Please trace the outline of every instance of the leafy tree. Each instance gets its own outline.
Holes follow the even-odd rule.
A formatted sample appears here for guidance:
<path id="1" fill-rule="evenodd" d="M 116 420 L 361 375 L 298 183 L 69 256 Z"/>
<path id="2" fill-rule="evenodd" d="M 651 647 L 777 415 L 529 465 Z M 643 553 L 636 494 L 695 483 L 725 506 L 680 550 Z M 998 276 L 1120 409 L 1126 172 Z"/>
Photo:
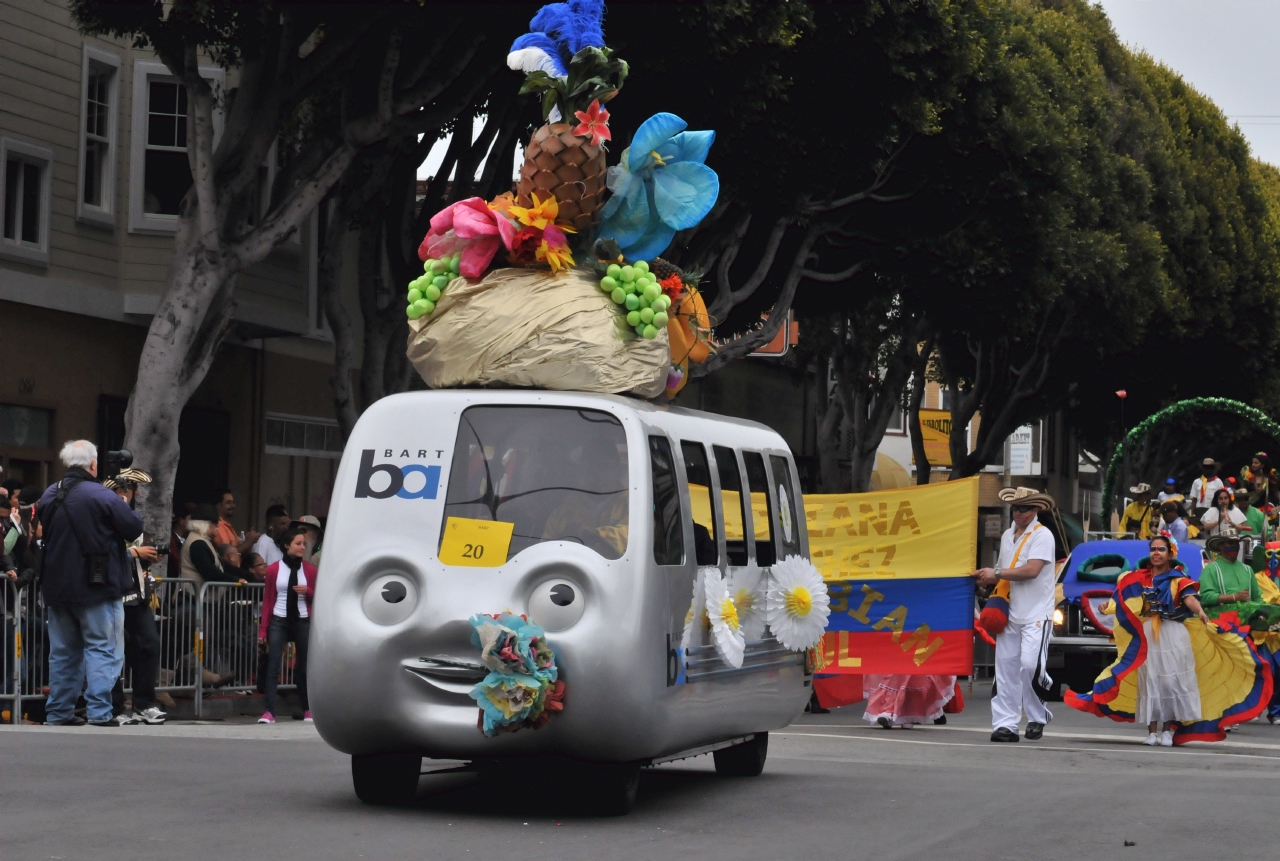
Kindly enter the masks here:
<path id="1" fill-rule="evenodd" d="M 707 163 L 721 176 L 721 201 L 702 225 L 678 235 L 668 255 L 683 266 L 707 273 L 702 285 L 718 334 L 727 341 L 708 362 L 693 369 L 701 377 L 768 342 L 782 325 L 796 295 L 814 285 L 842 285 L 866 267 L 858 224 L 873 222 L 879 210 L 906 201 L 919 187 L 912 154 L 919 139 L 937 131 L 939 114 L 977 58 L 968 20 L 975 3 L 914 1 L 897 3 L 761 2 L 681 4 L 678 26 L 668 17 L 627 5 L 611 7 L 609 40 L 632 65 L 626 88 L 611 106 L 615 140 L 620 143 L 650 114 L 665 109 L 686 118 L 693 128 L 714 128 L 718 136 Z"/>
<path id="2" fill-rule="evenodd" d="M 1275 360 L 1280 349 L 1280 170 L 1250 158 L 1245 140 L 1210 101 L 1192 89 L 1173 72 L 1142 55 L 1134 61 L 1158 109 L 1166 158 L 1156 181 L 1161 191 L 1152 217 L 1168 250 L 1164 265 L 1170 284 L 1149 325 L 1120 342 L 1106 375 L 1081 375 L 1066 415 L 1086 445 L 1100 452 L 1109 451 L 1122 434 L 1115 390 L 1126 389 L 1129 426 L 1174 401 L 1195 396 L 1221 396 L 1252 403 L 1274 412 L 1280 407 L 1280 381 Z M 1168 458 L 1154 457 L 1158 474 L 1170 474 L 1179 467 Z"/>
<path id="3" fill-rule="evenodd" d="M 232 321 L 236 276 L 265 257 L 309 216 L 362 151 L 399 133 L 431 130 L 466 107 L 504 57 L 511 34 L 523 31 L 529 7 L 432 6 L 429 12 L 414 4 L 295 5 L 261 0 L 246 2 L 177 0 L 125 4 L 95 0 L 71 0 L 72 13 L 84 32 L 130 38 L 139 47 L 152 49 L 188 90 L 188 158 L 194 182 L 182 204 L 170 273 L 142 351 L 137 380 L 126 414 L 126 444 L 156 477 L 142 503 L 146 527 L 152 534 L 165 534 L 178 456 L 178 421 L 183 405 L 203 380 Z M 268 210 L 259 216 L 258 171 L 276 140 L 288 152 L 287 164 L 271 191 Z M 197 70 L 202 57 L 230 69 L 231 90 L 217 93 Z M 214 112 L 225 110 L 222 135 L 214 144 Z"/>

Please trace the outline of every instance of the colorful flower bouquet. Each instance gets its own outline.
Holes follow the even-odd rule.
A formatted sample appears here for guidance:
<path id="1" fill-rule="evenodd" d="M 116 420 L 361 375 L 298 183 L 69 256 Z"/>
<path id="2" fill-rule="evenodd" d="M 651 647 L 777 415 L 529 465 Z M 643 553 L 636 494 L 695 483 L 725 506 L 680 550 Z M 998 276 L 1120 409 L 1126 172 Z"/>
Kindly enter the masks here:
<path id="1" fill-rule="evenodd" d="M 547 723 L 553 713 L 563 710 L 565 685 L 559 678 L 554 654 L 547 644 L 544 629 L 528 621 L 526 616 L 507 613 L 492 615 L 480 614 L 469 619 L 473 629 L 472 642 L 481 652 L 481 661 L 490 671 L 486 678 L 477 684 L 469 694 L 481 708 L 479 723 L 484 734 L 491 737 L 503 732 L 515 732 L 522 728 L 536 729 Z"/>
<path id="2" fill-rule="evenodd" d="M 521 92 L 539 96 L 545 123 L 529 139 L 515 189 L 488 202 L 476 196 L 452 204 L 434 215 L 418 251 L 425 271 L 408 285 L 406 315 L 413 322 L 411 343 L 460 343 L 459 332 L 495 309 L 504 321 L 488 320 L 501 341 L 516 334 L 540 345 L 538 355 L 548 356 L 547 332 L 554 348 L 569 348 L 578 337 L 598 364 L 613 362 L 629 369 L 621 388 L 602 373 L 599 390 L 674 397 L 689 379 L 689 363 L 703 361 L 711 354 L 711 324 L 693 274 L 660 259 L 678 231 L 696 226 L 716 204 L 719 178 L 704 162 L 716 135 L 713 131 L 688 131 L 683 118 L 658 112 L 640 126 L 617 166 L 606 166 L 606 146 L 613 138 L 605 105 L 618 94 L 629 68 L 603 44 L 603 2 L 549 3 L 531 20 L 531 32 L 517 39 L 508 55 L 508 66 L 527 73 Z M 487 367 L 442 374 L 443 357 L 427 356 L 432 347 L 422 345 L 414 365 L 429 383 L 479 384 L 491 371 L 506 383 L 505 370 Z M 557 275 L 564 303 L 578 303 L 578 333 L 564 330 L 561 316 L 543 300 L 528 314 L 516 313 L 533 305 L 518 294 L 538 292 L 537 282 Z M 529 270 L 518 286 L 506 279 L 502 296 L 483 297 L 495 267 Z M 593 268 L 609 304 L 588 290 L 586 297 L 565 272 L 576 268 L 588 275 Z M 664 367 L 654 367 L 649 349 L 633 343 L 637 339 L 657 341 L 653 349 L 670 356 Z M 524 374 L 518 384 L 545 379 L 560 387 L 563 375 Z M 517 348 L 502 358 L 503 367 L 524 357 Z M 614 340 L 617 351 L 599 349 L 600 337 Z M 587 314 L 579 306 L 594 305 Z"/>

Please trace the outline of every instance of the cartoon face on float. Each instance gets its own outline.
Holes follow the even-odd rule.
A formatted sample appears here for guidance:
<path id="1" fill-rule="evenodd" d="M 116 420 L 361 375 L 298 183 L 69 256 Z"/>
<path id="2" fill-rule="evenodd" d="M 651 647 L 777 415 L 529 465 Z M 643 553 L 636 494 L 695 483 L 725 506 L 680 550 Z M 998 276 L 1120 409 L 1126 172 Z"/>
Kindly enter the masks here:
<path id="1" fill-rule="evenodd" d="M 354 429 L 335 481 L 309 661 L 309 696 L 318 731 L 335 748 L 356 755 L 408 749 L 439 758 L 563 755 L 603 761 L 636 761 L 715 740 L 786 725 L 807 700 L 804 655 L 749 643 L 742 678 L 706 673 L 711 684 L 686 683 L 682 646 L 686 610 L 699 570 L 689 488 L 709 478 L 679 471 L 680 433 L 700 435 L 736 475 L 742 444 L 779 491 L 765 507 L 786 506 L 775 527 L 755 526 L 806 553 L 802 530 L 796 528 L 794 470 L 782 439 L 767 428 L 612 396 L 563 393 L 470 390 L 414 393 L 383 399 L 368 410 Z M 722 515 L 709 511 L 713 547 L 729 578 L 762 580 L 755 554 L 765 552 L 764 537 L 751 543 L 751 558 L 729 559 Z M 718 447 L 715 432 L 732 435 Z"/>

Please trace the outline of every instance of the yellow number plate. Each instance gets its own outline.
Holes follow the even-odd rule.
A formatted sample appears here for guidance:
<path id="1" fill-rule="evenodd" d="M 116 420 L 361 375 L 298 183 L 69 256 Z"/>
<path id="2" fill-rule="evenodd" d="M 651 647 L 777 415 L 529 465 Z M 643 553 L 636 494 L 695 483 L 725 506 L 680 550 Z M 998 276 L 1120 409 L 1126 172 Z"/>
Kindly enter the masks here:
<path id="1" fill-rule="evenodd" d="M 514 524 L 509 522 L 501 522 L 453 517 L 449 517 L 446 522 L 444 536 L 439 554 L 440 561 L 447 565 L 473 567 L 498 567 L 506 562 Z"/>

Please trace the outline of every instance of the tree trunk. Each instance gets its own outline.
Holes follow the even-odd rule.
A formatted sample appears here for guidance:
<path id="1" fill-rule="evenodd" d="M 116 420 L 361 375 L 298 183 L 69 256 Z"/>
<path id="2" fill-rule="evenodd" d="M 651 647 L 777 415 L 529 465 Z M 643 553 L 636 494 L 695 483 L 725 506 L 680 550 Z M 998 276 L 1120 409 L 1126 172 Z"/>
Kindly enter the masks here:
<path id="1" fill-rule="evenodd" d="M 179 457 L 179 424 L 183 407 L 204 380 L 232 320 L 235 275 L 228 272 L 216 250 L 198 247 L 191 222 L 184 219 L 175 242 L 176 248 L 168 278 L 169 289 L 165 293 L 150 326 L 140 358 L 137 379 L 126 410 L 124 446 L 132 452 L 135 466 L 150 473 L 154 481 L 142 487 L 139 506 L 147 537 L 162 541 L 170 535 L 174 485 Z M 159 566 L 152 570 L 164 577 L 166 557 L 162 555 Z"/>
<path id="2" fill-rule="evenodd" d="M 920 420 L 920 411 L 927 388 L 927 370 L 933 352 L 934 336 L 931 335 L 925 342 L 913 362 L 912 375 L 912 387 L 908 407 L 908 427 L 914 460 L 916 467 L 916 485 L 925 485 L 931 482 L 931 467 L 925 447 Z"/>
<path id="3" fill-rule="evenodd" d="M 325 231 L 324 250 L 319 261 L 317 278 L 320 300 L 334 340 L 334 362 L 330 381 L 336 415 L 343 441 L 348 439 L 360 412 L 352 385 L 355 352 L 354 327 L 341 295 L 340 279 L 344 255 L 343 247 L 349 219 L 344 196 L 336 200 L 331 199 Z"/>
<path id="4" fill-rule="evenodd" d="M 825 357 L 812 363 L 814 374 L 814 398 L 816 410 L 816 445 L 819 461 L 819 476 L 823 493 L 837 493 L 842 491 L 839 458 L 839 436 L 843 415 L 843 411 L 839 403 L 830 397 L 827 382 L 829 361 Z"/>

